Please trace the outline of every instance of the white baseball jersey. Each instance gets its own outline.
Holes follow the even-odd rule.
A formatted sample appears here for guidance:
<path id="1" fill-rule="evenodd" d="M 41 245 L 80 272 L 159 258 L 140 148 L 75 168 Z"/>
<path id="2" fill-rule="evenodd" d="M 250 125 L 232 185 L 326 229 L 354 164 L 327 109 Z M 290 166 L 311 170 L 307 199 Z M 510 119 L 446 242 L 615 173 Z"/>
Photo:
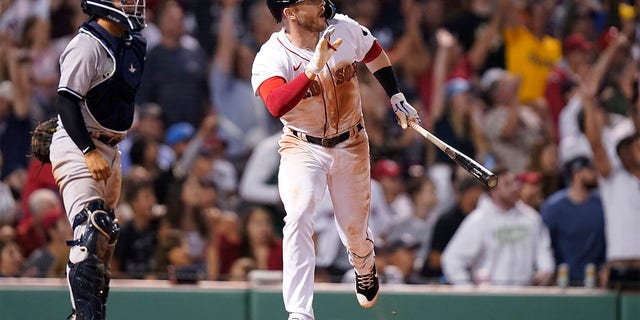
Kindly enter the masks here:
<path id="1" fill-rule="evenodd" d="M 368 30 L 346 16 L 339 14 L 326 22 L 336 26 L 331 42 L 341 37 L 344 41 L 315 79 L 300 102 L 280 118 L 285 127 L 279 144 L 281 157 L 278 178 L 278 189 L 287 214 L 283 231 L 283 257 L 286 262 L 283 267 L 283 293 L 284 303 L 290 319 L 314 320 L 312 305 L 314 277 L 314 268 L 316 264 L 314 243 L 312 239 L 314 218 L 326 191 L 330 192 L 338 234 L 342 242 L 350 253 L 349 260 L 359 274 L 369 273 L 374 264 L 373 237 L 368 225 L 371 193 L 368 137 L 365 130 L 353 130 L 358 123 L 362 123 L 362 109 L 355 64 L 364 59 L 376 40 Z M 281 76 L 287 83 L 300 76 L 314 54 L 314 50 L 298 48 L 289 41 L 283 28 L 280 32 L 274 33 L 257 54 L 253 67 L 252 83 L 255 93 L 265 80 Z M 298 139 L 289 129 L 298 131 L 310 136 L 327 138 L 351 131 L 348 139 L 332 147 L 326 147 Z"/>
<path id="2" fill-rule="evenodd" d="M 600 177 L 599 182 L 599 187 L 605 212 L 605 221 L 607 245 L 607 259 L 610 260 L 640 259 L 640 235 L 638 231 L 640 227 L 640 180 L 629 172 L 620 167 L 616 167 L 611 172 L 607 178 Z"/>
<path id="3" fill-rule="evenodd" d="M 334 53 L 313 83 L 302 100 L 296 107 L 280 118 L 284 125 L 304 133 L 318 137 L 328 137 L 347 131 L 362 119 L 362 110 L 356 73 L 356 62 L 361 61 L 372 47 L 375 39 L 369 30 L 345 15 L 336 14 L 335 18 L 326 22 L 336 26 L 335 33 L 331 36 L 331 41 L 342 37 L 343 42 L 339 49 Z M 284 28 L 272 36 L 261 48 L 255 59 L 253 67 L 252 84 L 256 94 L 260 85 L 267 79 L 274 77 L 281 77 L 287 82 L 291 81 L 304 71 L 306 65 L 314 54 L 313 50 L 299 48 L 293 45 L 286 36 Z M 318 121 L 319 117 L 323 117 L 323 121 Z"/>

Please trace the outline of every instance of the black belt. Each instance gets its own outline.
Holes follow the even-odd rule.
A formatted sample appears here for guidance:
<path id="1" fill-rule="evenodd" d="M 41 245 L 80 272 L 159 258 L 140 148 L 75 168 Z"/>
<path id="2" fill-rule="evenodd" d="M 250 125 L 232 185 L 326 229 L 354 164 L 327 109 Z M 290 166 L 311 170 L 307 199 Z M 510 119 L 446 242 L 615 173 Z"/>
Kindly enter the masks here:
<path id="1" fill-rule="evenodd" d="M 113 147 L 115 146 L 125 138 L 125 135 L 108 135 L 102 134 L 98 132 L 92 132 L 91 134 L 92 138 L 94 138 L 101 142 L 111 146 Z"/>
<path id="2" fill-rule="evenodd" d="M 295 136 L 299 138 L 308 142 L 330 148 L 334 147 L 336 145 L 349 139 L 351 135 L 351 130 L 346 131 L 336 136 L 329 138 L 323 138 L 307 135 L 296 130 L 290 129 Z M 362 123 L 358 123 L 356 126 L 356 133 L 363 129 Z"/>

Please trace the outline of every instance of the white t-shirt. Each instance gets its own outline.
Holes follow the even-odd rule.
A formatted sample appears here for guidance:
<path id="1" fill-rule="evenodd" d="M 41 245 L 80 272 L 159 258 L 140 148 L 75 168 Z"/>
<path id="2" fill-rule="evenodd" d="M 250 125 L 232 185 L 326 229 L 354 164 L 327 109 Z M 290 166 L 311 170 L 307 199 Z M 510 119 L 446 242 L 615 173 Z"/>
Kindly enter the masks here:
<path id="1" fill-rule="evenodd" d="M 600 177 L 599 181 L 599 185 L 601 196 L 605 211 L 605 218 L 607 241 L 607 260 L 628 259 L 640 259 L 640 179 L 639 179 L 622 168 L 618 168 L 613 170 L 607 178 Z"/>
<path id="2" fill-rule="evenodd" d="M 492 201 L 482 201 L 464 220 L 445 249 L 442 257 L 443 271 L 448 280 L 453 284 L 487 283 L 495 285 L 530 285 L 536 271 L 552 272 L 554 268 L 554 260 L 548 231 L 544 225 L 540 216 L 534 209 L 521 202 L 514 207 L 506 211 L 497 207 Z"/>

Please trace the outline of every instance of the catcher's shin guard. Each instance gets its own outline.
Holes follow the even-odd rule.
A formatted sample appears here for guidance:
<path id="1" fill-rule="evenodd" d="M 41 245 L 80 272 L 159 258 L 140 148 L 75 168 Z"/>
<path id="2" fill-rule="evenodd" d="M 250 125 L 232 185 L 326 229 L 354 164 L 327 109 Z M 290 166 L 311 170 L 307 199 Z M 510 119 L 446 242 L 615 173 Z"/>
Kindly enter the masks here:
<path id="1" fill-rule="evenodd" d="M 76 216 L 73 224 L 73 228 L 86 224 L 86 229 L 79 239 L 67 242 L 72 246 L 67 271 L 67 277 L 71 295 L 73 310 L 72 319 L 81 320 L 104 320 L 106 316 L 106 303 L 108 295 L 110 278 L 109 261 L 118 238 L 120 229 L 113 211 L 109 209 L 103 200 L 97 199 L 88 203 L 83 211 Z"/>

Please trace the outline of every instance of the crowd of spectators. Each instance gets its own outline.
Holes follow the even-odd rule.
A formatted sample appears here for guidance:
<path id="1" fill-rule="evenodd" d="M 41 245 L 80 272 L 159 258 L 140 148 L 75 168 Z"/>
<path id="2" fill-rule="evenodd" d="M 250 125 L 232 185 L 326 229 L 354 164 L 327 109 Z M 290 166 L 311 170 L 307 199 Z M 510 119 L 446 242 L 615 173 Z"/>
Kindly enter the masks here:
<path id="1" fill-rule="evenodd" d="M 640 288 L 640 83 L 640 0 L 334 0 L 337 8 L 371 30 L 389 54 L 404 92 L 420 114 L 424 127 L 454 147 L 496 172 L 501 180 L 495 189 L 488 190 L 415 132 L 398 128 L 383 90 L 365 69 L 358 70 L 365 124 L 370 140 L 372 171 L 371 227 L 374 233 L 378 268 L 382 283 L 412 283 L 522 285 L 554 285 L 557 266 L 568 264 L 570 285 L 582 285 L 586 269 L 591 266 L 602 272 L 601 284 L 613 273 Z M 284 212 L 277 189 L 278 139 L 283 125 L 268 114 L 262 101 L 254 95 L 250 82 L 252 61 L 261 44 L 278 28 L 263 0 L 147 0 L 147 61 L 132 129 L 121 145 L 124 189 L 116 213 L 122 229 L 112 265 L 113 278 L 158 279 L 188 282 L 203 280 L 246 280 L 250 270 L 282 270 L 282 231 Z M 43 165 L 30 158 L 30 132 L 37 122 L 56 115 L 57 60 L 62 49 L 85 18 L 77 0 L 11 0 L 0 3 L 0 277 L 63 277 L 68 249 L 63 242 L 72 237 L 49 165 Z M 317 281 L 352 281 L 349 264 L 335 229 L 331 203 L 326 198 L 316 214 Z"/>

